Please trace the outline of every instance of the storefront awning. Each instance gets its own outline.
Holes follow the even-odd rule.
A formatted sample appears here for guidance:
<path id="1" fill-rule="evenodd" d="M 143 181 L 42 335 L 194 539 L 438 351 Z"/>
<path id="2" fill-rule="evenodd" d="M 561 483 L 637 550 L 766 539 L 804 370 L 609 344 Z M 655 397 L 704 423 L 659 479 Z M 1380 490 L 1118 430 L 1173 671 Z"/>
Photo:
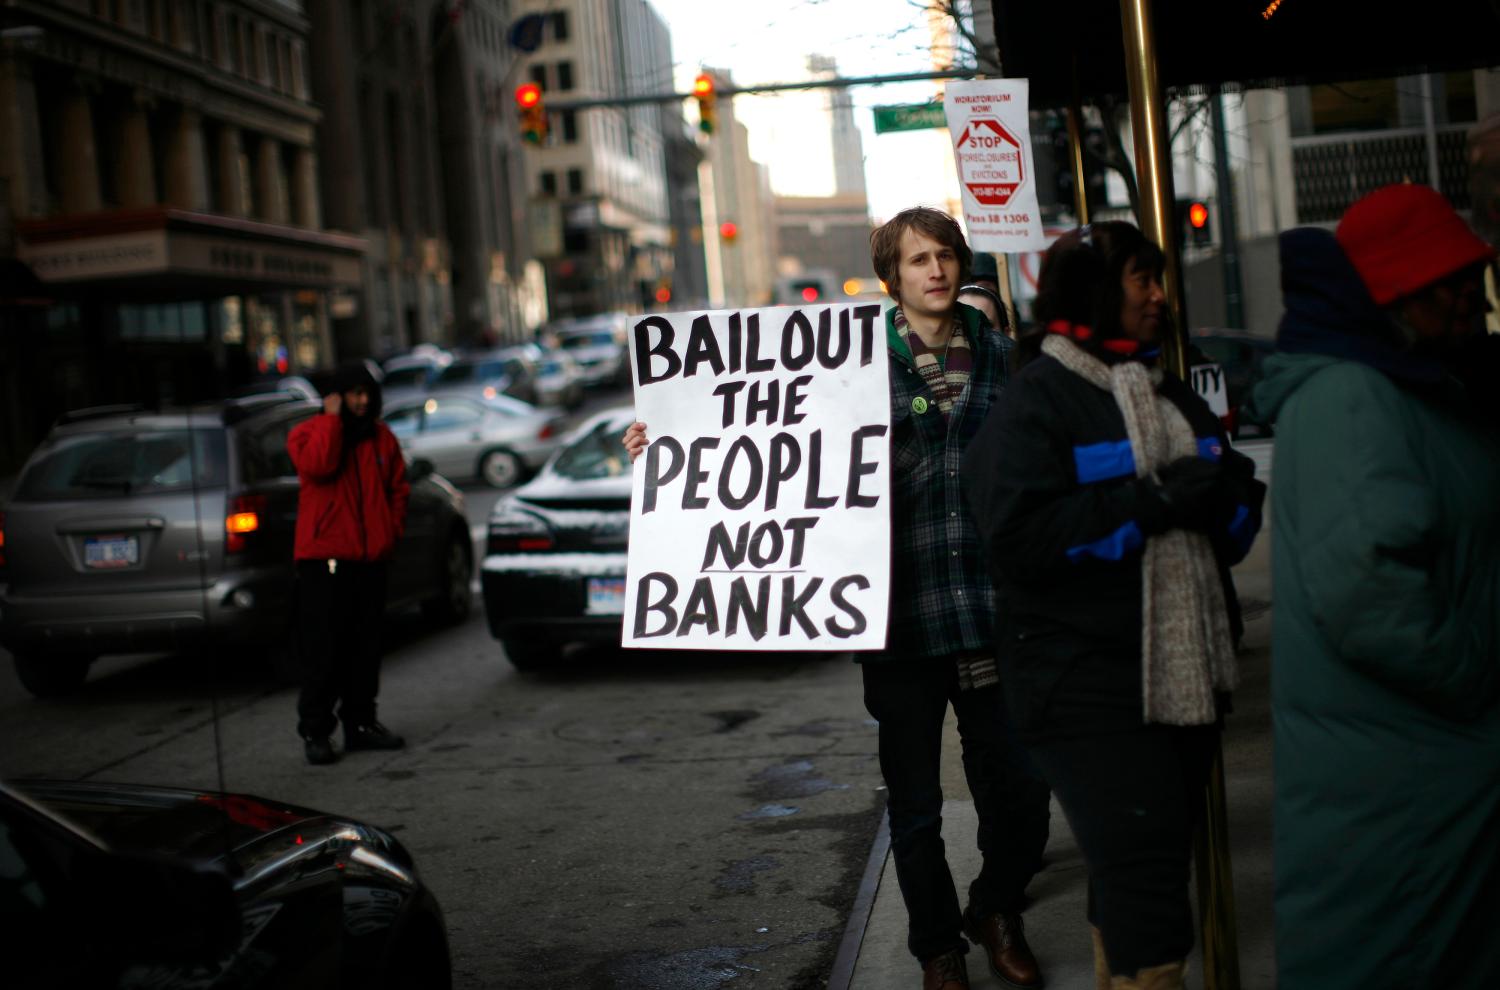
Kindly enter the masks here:
<path id="1" fill-rule="evenodd" d="M 1424 0 L 1418 3 L 1389 0 L 1153 0 L 1156 54 L 1161 84 L 1167 87 L 1236 83 L 1249 86 L 1333 81 L 1479 68 L 1500 63 L 1500 3 L 1495 0 Z M 997 38 L 1004 75 L 1030 79 L 1030 102 L 1034 108 L 1067 106 L 1075 89 L 1085 102 L 1107 95 L 1127 95 L 1120 0 L 993 0 Z"/>
<path id="2" fill-rule="evenodd" d="M 359 285 L 366 240 L 359 237 L 162 207 L 18 221 L 19 256 L 53 292 L 63 296 L 108 292 L 121 298 L 137 296 L 190 298 L 281 290 L 346 288 Z"/>

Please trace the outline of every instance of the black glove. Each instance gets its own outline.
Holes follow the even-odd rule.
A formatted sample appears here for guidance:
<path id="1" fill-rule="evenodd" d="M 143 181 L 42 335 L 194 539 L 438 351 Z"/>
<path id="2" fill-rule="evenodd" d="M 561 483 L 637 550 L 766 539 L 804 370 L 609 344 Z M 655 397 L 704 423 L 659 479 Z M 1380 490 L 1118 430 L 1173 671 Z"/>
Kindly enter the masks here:
<path id="1" fill-rule="evenodd" d="M 1235 511 L 1237 485 L 1223 464 L 1194 456 L 1180 458 L 1158 469 L 1155 473 L 1157 494 L 1166 507 L 1170 527 L 1190 529 L 1207 533 L 1216 533 L 1230 522 Z"/>

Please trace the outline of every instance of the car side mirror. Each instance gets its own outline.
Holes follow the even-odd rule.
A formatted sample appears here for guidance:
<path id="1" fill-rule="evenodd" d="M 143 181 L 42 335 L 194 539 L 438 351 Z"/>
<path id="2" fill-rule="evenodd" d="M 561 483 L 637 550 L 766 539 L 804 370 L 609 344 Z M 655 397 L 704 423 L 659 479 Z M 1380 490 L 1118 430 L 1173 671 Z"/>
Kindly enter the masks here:
<path id="1" fill-rule="evenodd" d="M 426 458 L 416 458 L 411 463 L 408 470 L 408 480 L 414 482 L 424 480 L 435 473 L 435 466 L 432 461 Z"/>

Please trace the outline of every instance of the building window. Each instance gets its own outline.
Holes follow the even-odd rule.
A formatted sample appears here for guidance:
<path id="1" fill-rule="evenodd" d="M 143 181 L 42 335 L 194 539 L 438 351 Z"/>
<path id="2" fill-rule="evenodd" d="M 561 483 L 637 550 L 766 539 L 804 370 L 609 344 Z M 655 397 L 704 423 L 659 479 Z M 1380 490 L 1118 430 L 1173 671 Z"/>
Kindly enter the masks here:
<path id="1" fill-rule="evenodd" d="M 529 66 L 529 76 L 531 81 L 538 86 L 545 92 L 547 90 L 546 77 L 546 68 L 544 64 L 538 63 Z"/>
<path id="2" fill-rule="evenodd" d="M 222 15 L 222 36 L 224 51 L 224 60 L 229 70 L 236 73 L 239 71 L 239 57 L 238 20 L 232 15 Z"/>
<path id="3" fill-rule="evenodd" d="M 281 67 L 280 60 L 280 50 L 276 37 L 267 32 L 263 37 L 263 48 L 266 70 L 264 82 L 270 88 L 278 91 L 282 88 L 280 82 Z"/>
<path id="4" fill-rule="evenodd" d="M 542 195 L 549 197 L 555 197 L 557 194 L 557 177 L 554 171 L 541 171 L 539 175 L 540 188 Z"/>
<path id="5" fill-rule="evenodd" d="M 562 110 L 559 115 L 561 123 L 562 141 L 566 143 L 576 143 L 578 139 L 577 120 L 576 110 Z"/>
<path id="6" fill-rule="evenodd" d="M 572 90 L 574 85 L 573 78 L 572 66 L 570 62 L 559 62 L 556 67 L 557 83 L 557 90 L 561 92 Z"/>
<path id="7" fill-rule="evenodd" d="M 552 37 L 554 41 L 566 41 L 569 37 L 569 24 L 567 11 L 558 11 L 551 14 Z"/>
<path id="8" fill-rule="evenodd" d="M 567 172 L 567 190 L 568 194 L 573 196 L 582 195 L 584 189 L 583 174 L 582 169 L 576 168 L 570 168 Z"/>

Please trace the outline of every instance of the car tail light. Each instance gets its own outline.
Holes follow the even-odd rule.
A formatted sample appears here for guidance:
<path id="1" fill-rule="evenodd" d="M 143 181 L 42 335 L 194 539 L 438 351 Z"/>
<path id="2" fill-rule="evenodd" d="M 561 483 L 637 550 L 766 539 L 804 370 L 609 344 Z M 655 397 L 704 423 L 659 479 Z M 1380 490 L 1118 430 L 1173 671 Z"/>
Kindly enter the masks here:
<path id="1" fill-rule="evenodd" d="M 242 495 L 234 497 L 231 501 L 225 523 L 226 535 L 226 551 L 232 553 L 243 551 L 247 545 L 246 535 L 256 531 L 260 528 L 260 516 L 266 505 L 266 497 L 262 495 Z"/>
<path id="2" fill-rule="evenodd" d="M 489 521 L 486 545 L 486 552 L 492 554 L 504 554 L 522 552 L 546 552 L 555 549 L 555 540 L 547 525 L 539 518 L 523 511 L 518 511 L 513 507 L 498 509 Z"/>
<path id="3" fill-rule="evenodd" d="M 551 537 L 541 536 L 497 535 L 492 532 L 487 541 L 487 553 L 542 552 L 553 550 L 555 543 Z"/>
<path id="4" fill-rule="evenodd" d="M 538 440 L 545 440 L 554 436 L 554 424 L 550 421 L 542 427 L 537 436 Z"/>

